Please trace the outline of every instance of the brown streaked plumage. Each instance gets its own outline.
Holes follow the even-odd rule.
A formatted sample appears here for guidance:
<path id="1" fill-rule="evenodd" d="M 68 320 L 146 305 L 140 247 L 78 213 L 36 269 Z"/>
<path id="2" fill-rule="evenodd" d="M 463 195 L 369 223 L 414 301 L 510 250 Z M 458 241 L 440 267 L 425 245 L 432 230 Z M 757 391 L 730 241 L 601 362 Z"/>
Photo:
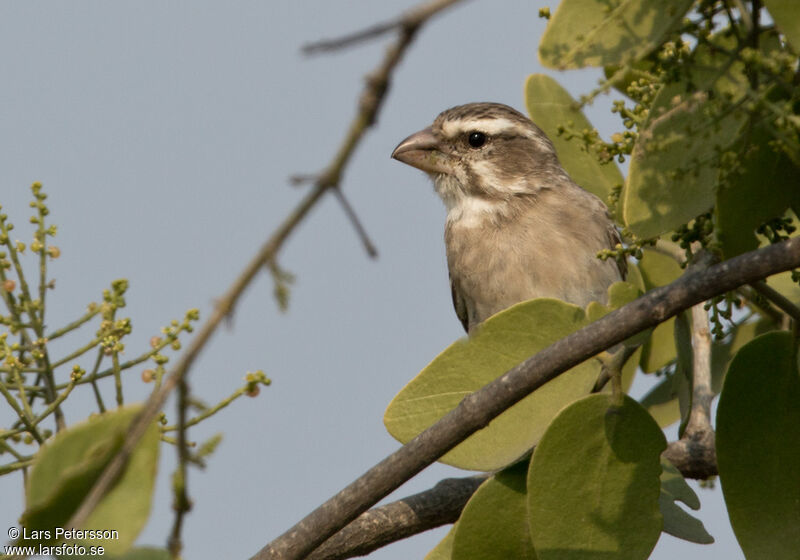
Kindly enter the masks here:
<path id="1" fill-rule="evenodd" d="M 539 128 L 525 116 L 508 106 L 494 103 L 473 103 L 448 109 L 439 115 L 431 126 L 405 139 L 394 150 L 392 157 L 429 173 L 447 209 L 445 240 L 454 307 L 467 332 L 490 316 L 514 304 L 537 297 L 552 297 L 583 306 L 594 300 L 605 302 L 609 285 L 624 278 L 625 265 L 597 259 L 597 252 L 619 244 L 619 236 L 602 201 L 573 182 L 559 162 L 553 144 Z"/>

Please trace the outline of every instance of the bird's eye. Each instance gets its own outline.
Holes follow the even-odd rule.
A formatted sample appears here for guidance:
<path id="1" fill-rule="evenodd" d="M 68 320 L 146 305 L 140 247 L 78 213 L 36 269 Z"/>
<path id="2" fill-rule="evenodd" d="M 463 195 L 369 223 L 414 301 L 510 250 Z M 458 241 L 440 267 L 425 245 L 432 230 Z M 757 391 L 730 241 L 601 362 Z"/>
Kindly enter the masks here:
<path id="1" fill-rule="evenodd" d="M 487 139 L 486 135 L 484 133 L 477 131 L 473 131 L 469 133 L 467 140 L 470 146 L 474 148 L 479 148 L 485 144 Z"/>

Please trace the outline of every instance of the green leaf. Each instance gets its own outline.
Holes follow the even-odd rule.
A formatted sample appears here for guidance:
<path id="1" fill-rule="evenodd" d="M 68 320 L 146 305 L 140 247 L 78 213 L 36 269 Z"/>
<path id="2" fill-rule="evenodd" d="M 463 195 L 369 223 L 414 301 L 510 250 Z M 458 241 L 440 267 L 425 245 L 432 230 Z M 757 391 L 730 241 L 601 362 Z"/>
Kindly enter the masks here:
<path id="1" fill-rule="evenodd" d="M 452 560 L 468 560 L 478 558 L 482 560 L 536 559 L 529 533 L 527 511 L 526 479 L 528 462 L 524 461 L 494 475 L 481 485 L 466 505 L 459 519 L 453 542 Z"/>
<path id="2" fill-rule="evenodd" d="M 425 556 L 424 560 L 452 560 L 452 550 L 455 532 L 458 526 L 458 522 L 457 521 L 443 539 Z"/>
<path id="3" fill-rule="evenodd" d="M 595 155 L 589 153 L 580 138 L 566 139 L 564 135 L 559 133 L 560 127 L 568 127 L 576 131 L 595 130 L 569 93 L 551 78 L 542 74 L 534 74 L 528 77 L 525 86 L 526 105 L 531 118 L 547 135 L 553 142 L 561 163 L 575 182 L 604 201 L 615 186 L 623 184 L 623 177 L 613 159 L 606 164 L 601 164 Z"/>
<path id="4" fill-rule="evenodd" d="M 716 393 L 720 392 L 731 360 L 738 350 L 756 337 L 775 329 L 776 325 L 771 319 L 761 318 L 757 320 L 740 324 L 733 328 L 728 340 L 712 342 L 711 368 L 712 374 L 712 390 Z"/>
<path id="5" fill-rule="evenodd" d="M 645 293 L 646 289 L 643 277 L 638 263 L 629 261 L 627 263 L 628 271 L 627 269 L 626 281 L 631 284 L 635 286 L 639 289 L 641 293 Z"/>
<path id="6" fill-rule="evenodd" d="M 559 69 L 578 68 L 589 66 L 621 65 L 633 62 L 645 56 L 660 44 L 663 37 L 673 29 L 692 5 L 692 0 L 562 0 L 547 26 L 539 45 L 539 59 L 546 66 Z"/>
<path id="7" fill-rule="evenodd" d="M 664 520 L 663 532 L 667 533 L 681 539 L 700 544 L 710 544 L 714 542 L 713 538 L 706 530 L 702 522 L 688 513 L 675 503 L 681 501 L 693 510 L 699 510 L 700 502 L 697 496 L 685 480 L 681 473 L 667 460 L 662 458 L 661 492 L 659 500 L 659 507 Z"/>
<path id="8" fill-rule="evenodd" d="M 647 290 L 667 285 L 678 279 L 682 275 L 683 270 L 675 259 L 656 250 L 644 248 L 642 258 L 639 263 L 639 268 Z"/>
<path id="9" fill-rule="evenodd" d="M 551 299 L 537 299 L 518 304 L 490 318 L 468 339 L 455 342 L 437 357 L 395 397 L 386 410 L 384 422 L 391 435 L 404 443 L 410 440 L 454 408 L 467 396 L 550 344 L 588 324 L 585 313 L 580 307 Z M 514 463 L 527 453 L 539 439 L 549 423 L 562 407 L 591 391 L 601 366 L 596 360 L 589 360 L 554 379 L 518 403 L 445 455 L 440 461 L 462 468 L 486 471 L 499 469 Z"/>
<path id="10" fill-rule="evenodd" d="M 681 419 L 680 400 L 688 401 L 690 387 L 685 375 L 681 371 L 664 375 L 663 379 L 645 395 L 641 399 L 640 404 L 648 410 L 661 428 L 666 427 Z"/>
<path id="11" fill-rule="evenodd" d="M 608 288 L 608 305 L 595 301 L 588 304 L 586 308 L 587 317 L 589 322 L 594 322 L 610 312 L 623 306 L 637 299 L 642 293 L 640 289 L 631 283 L 625 282 L 616 282 Z M 639 333 L 624 341 L 625 345 L 631 347 L 638 347 L 648 338 L 649 331 Z"/>
<path id="12" fill-rule="evenodd" d="M 28 530 L 50 531 L 39 542 L 52 544 L 55 538 L 53 527 L 63 527 L 85 497 L 105 467 L 122 445 L 130 423 L 142 407 L 136 405 L 99 415 L 59 433 L 42 447 L 35 459 L 27 485 L 27 509 L 20 520 Z M 146 522 L 149 512 L 157 465 L 159 434 L 158 427 L 154 422 L 134 452 L 120 478 L 91 514 L 85 525 L 86 529 L 112 529 L 118 531 L 118 538 L 88 541 L 72 540 L 69 543 L 89 546 L 103 546 L 107 554 L 120 554 L 128 549 Z"/>
<path id="13" fill-rule="evenodd" d="M 717 413 L 717 454 L 720 480 L 732 527 L 746 557 L 750 560 L 796 560 L 800 546 L 800 479 L 798 472 L 800 458 L 800 380 L 798 369 L 796 343 L 789 332 L 772 332 L 754 339 L 737 353 L 730 366 L 720 397 Z"/>
<path id="14" fill-rule="evenodd" d="M 796 0 L 764 0 L 764 4 L 779 29 L 783 34 L 796 52 L 800 52 L 800 11 Z"/>
<path id="15" fill-rule="evenodd" d="M 650 336 L 644 344 L 642 352 L 640 365 L 643 371 L 648 373 L 656 371 L 673 361 L 676 357 L 676 350 L 673 332 L 674 330 L 674 317 L 654 327 Z"/>
<path id="16" fill-rule="evenodd" d="M 791 272 L 788 271 L 783 273 L 777 274 L 767 279 L 767 284 L 776 290 L 796 305 L 800 305 L 800 285 L 792 280 L 791 276 Z"/>
<path id="17" fill-rule="evenodd" d="M 621 406 L 615 407 L 611 397 L 604 395 L 591 395 L 576 402 L 563 410 L 554 420 L 535 449 L 528 477 L 528 507 L 531 535 L 539 560 L 594 560 L 626 558 L 632 560 L 647 558 L 658 540 L 663 525 L 658 505 L 661 469 L 659 456 L 666 446 L 664 435 L 650 416 L 638 403 L 626 396 Z"/>
<path id="18" fill-rule="evenodd" d="M 608 305 L 595 301 L 588 304 L 586 310 L 587 317 L 590 322 L 598 320 L 610 312 L 635 300 L 641 295 L 641 291 L 631 283 L 619 281 L 612 284 L 608 289 Z"/>
<path id="19" fill-rule="evenodd" d="M 712 207 L 715 201 L 715 188 L 717 184 L 719 152 L 730 144 L 742 121 L 737 112 L 731 112 L 719 117 L 713 107 L 700 93 L 684 99 L 650 122 L 640 135 L 633 152 L 628 178 L 621 195 L 622 219 L 632 232 L 643 238 L 653 237 L 675 229 Z M 671 94 L 666 87 L 661 89 L 654 102 L 658 103 L 660 97 Z"/>
<path id="20" fill-rule="evenodd" d="M 664 85 L 657 94 L 633 151 L 628 177 L 620 198 L 622 221 L 638 236 L 648 238 L 673 230 L 712 208 L 715 204 L 720 172 L 720 155 L 729 148 L 735 151 L 743 133 L 744 112 L 739 108 L 730 109 L 714 100 L 728 99 L 727 106 L 734 106 L 745 94 L 749 86 L 742 62 L 731 59 L 729 52 L 736 50 L 735 36 L 724 30 L 710 37 L 710 42 L 721 49 L 700 45 L 694 50 L 694 65 L 686 66 L 686 78 Z M 767 53 L 779 47 L 774 33 L 765 32 L 760 38 L 762 52 Z"/>
<path id="21" fill-rule="evenodd" d="M 730 258 L 758 247 L 755 229 L 769 219 L 782 216 L 789 206 L 800 207 L 800 170 L 783 151 L 772 148 L 768 143 L 774 139 L 766 127 L 762 125 L 755 128 L 749 136 L 749 142 L 741 141 L 735 149 L 744 168 L 741 173 L 734 174 L 719 187 L 716 196 L 716 234 L 725 258 Z"/>
<path id="22" fill-rule="evenodd" d="M 640 364 L 644 372 L 653 372 L 665 366 L 676 358 L 676 349 L 674 335 L 674 317 L 656 326 L 650 337 L 643 346 L 642 357 Z M 642 258 L 639 263 L 639 267 L 646 289 L 649 290 L 669 284 L 679 278 L 683 272 L 679 264 L 671 257 L 651 249 L 644 249 Z"/>

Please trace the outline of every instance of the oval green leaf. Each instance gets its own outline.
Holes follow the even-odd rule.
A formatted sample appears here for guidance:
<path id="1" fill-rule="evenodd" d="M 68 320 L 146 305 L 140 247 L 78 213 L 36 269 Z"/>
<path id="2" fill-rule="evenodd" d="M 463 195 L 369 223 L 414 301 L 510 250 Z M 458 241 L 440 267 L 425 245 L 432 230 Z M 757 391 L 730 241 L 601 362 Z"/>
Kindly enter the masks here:
<path id="1" fill-rule="evenodd" d="M 757 248 L 758 242 L 755 233 L 756 228 L 771 218 L 781 217 L 790 206 L 800 208 L 800 170 L 783 151 L 770 145 L 775 139 L 765 125 L 757 125 L 733 148 L 740 156 L 741 172 L 729 176 L 728 181 L 717 190 L 715 211 L 717 224 L 715 234 L 726 259 Z M 763 187 L 770 184 L 770 188 Z"/>
<path id="2" fill-rule="evenodd" d="M 643 346 L 642 357 L 640 364 L 644 372 L 653 372 L 668 364 L 676 358 L 676 349 L 674 337 L 674 317 L 656 326 L 650 337 Z M 672 257 L 651 249 L 644 249 L 643 254 L 638 266 L 647 290 L 666 285 L 676 280 L 683 272 L 679 264 Z"/>
<path id="3" fill-rule="evenodd" d="M 612 160 L 605 164 L 601 164 L 595 155 L 588 153 L 580 138 L 567 139 L 563 134 L 559 134 L 560 127 L 568 127 L 574 130 L 581 131 L 594 129 L 569 93 L 555 80 L 543 74 L 532 74 L 525 82 L 525 96 L 526 106 L 531 118 L 547 135 L 555 146 L 560 162 L 575 182 L 604 201 L 614 187 L 623 184 L 623 178 L 616 163 Z"/>
<path id="4" fill-rule="evenodd" d="M 730 144 L 742 121 L 737 112 L 730 112 L 720 118 L 702 95 L 697 94 L 683 99 L 649 124 L 641 133 L 634 148 L 627 181 L 621 193 L 622 221 L 640 238 L 650 238 L 674 229 L 712 208 L 715 201 L 715 189 L 717 184 L 719 151 Z M 656 97 L 671 96 L 669 88 L 663 88 Z"/>
<path id="5" fill-rule="evenodd" d="M 734 103 L 743 98 L 747 91 L 748 83 L 742 62 L 731 62 L 726 51 L 735 48 L 735 38 L 722 31 L 712 36 L 709 42 L 722 47 L 717 49 L 704 45 L 697 46 L 694 53 L 695 64 L 686 68 L 689 75 L 686 79 L 664 85 L 654 99 L 647 123 L 643 126 L 633 152 L 628 177 L 620 198 L 622 220 L 638 237 L 649 238 L 675 229 L 714 207 L 719 180 L 721 152 L 736 144 L 745 119 L 742 109 L 720 108 L 719 104 L 708 98 L 727 99 Z M 774 48 L 775 37 L 768 33 L 762 36 L 762 49 L 766 52 Z"/>
<path id="6" fill-rule="evenodd" d="M 800 52 L 800 8 L 796 0 L 764 0 L 764 4 L 778 27 L 792 46 L 796 52 Z"/>
<path id="7" fill-rule="evenodd" d="M 681 412 L 680 401 L 688 401 L 690 391 L 689 382 L 681 371 L 667 373 L 660 382 L 641 398 L 640 403 L 651 414 L 661 428 L 669 426 L 681 419 Z"/>
<path id="8" fill-rule="evenodd" d="M 410 440 L 454 408 L 467 396 L 550 344 L 587 324 L 585 311 L 579 307 L 552 299 L 535 299 L 514 306 L 490 318 L 469 339 L 457 341 L 440 354 L 393 399 L 386 411 L 383 421 L 391 435 L 404 443 Z M 486 471 L 499 469 L 514 463 L 527 453 L 539 439 L 550 421 L 561 408 L 591 391 L 600 369 L 597 360 L 590 360 L 552 380 L 496 418 L 485 428 L 474 434 L 443 457 L 441 461 L 461 468 Z"/>
<path id="9" fill-rule="evenodd" d="M 456 522 L 450 530 L 440 542 L 425 556 L 424 560 L 452 560 L 452 549 L 455 532 L 458 526 L 458 522 Z"/>
<path id="10" fill-rule="evenodd" d="M 673 29 L 692 5 L 692 0 L 562 0 L 548 24 L 539 46 L 539 59 L 546 66 L 559 69 L 571 69 L 589 66 L 619 65 L 631 63 L 646 55 L 659 45 L 663 37 Z"/>
<path id="11" fill-rule="evenodd" d="M 505 560 L 509 559 L 536 560 L 536 556 L 531 543 L 528 525 L 526 488 L 527 462 L 522 462 L 494 475 L 481 485 L 469 501 L 462 512 L 455 532 L 452 551 L 452 560 L 469 560 L 477 558 L 484 560 Z"/>
<path id="12" fill-rule="evenodd" d="M 36 456 L 26 489 L 27 508 L 21 520 L 27 529 L 45 531 L 40 543 L 51 544 L 55 541 L 54 527 L 63 527 L 77 508 L 111 459 L 121 446 L 131 422 L 142 406 L 136 405 L 95 416 L 58 434 L 44 445 Z M 147 520 L 155 481 L 158 454 L 159 434 L 158 426 L 154 423 L 136 448 L 120 478 L 91 514 L 85 525 L 85 529 L 114 530 L 118 532 L 117 538 L 87 541 L 73 540 L 67 542 L 87 546 L 103 546 L 106 554 L 122 554 L 131 546 Z"/>
<path id="13" fill-rule="evenodd" d="M 760 336 L 740 349 L 730 365 L 720 397 L 717 413 L 717 457 L 721 484 L 732 527 L 746 557 L 750 560 L 782 560 L 797 559 L 800 548 L 800 479 L 797 472 L 800 461 L 800 391 L 796 343 L 789 332 L 774 332 Z"/>
<path id="14" fill-rule="evenodd" d="M 666 446 L 664 435 L 650 415 L 635 400 L 625 397 L 622 406 L 614 406 L 609 395 L 591 395 L 576 402 L 563 410 L 554 420 L 535 449 L 528 476 L 528 508 L 531 536 L 539 560 L 616 560 L 623 557 L 630 560 L 646 559 L 658 540 L 662 527 L 659 503 L 661 466 L 659 456 Z"/>

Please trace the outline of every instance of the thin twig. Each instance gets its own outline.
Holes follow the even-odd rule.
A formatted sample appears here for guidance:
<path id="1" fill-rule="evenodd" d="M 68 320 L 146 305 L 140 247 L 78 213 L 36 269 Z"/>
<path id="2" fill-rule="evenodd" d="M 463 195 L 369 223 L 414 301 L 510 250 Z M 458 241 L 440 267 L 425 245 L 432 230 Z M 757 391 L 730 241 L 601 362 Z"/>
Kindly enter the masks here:
<path id="1" fill-rule="evenodd" d="M 335 188 L 333 192 L 355 229 L 367 253 L 370 258 L 376 258 L 378 254 L 377 250 L 368 235 L 360 220 L 342 191 L 340 188 Z"/>
<path id="2" fill-rule="evenodd" d="M 258 560 L 275 559 L 289 560 L 303 558 L 352 520 L 472 434 L 481 429 L 505 410 L 564 371 L 646 329 L 654 326 L 699 303 L 748 283 L 800 266 L 800 237 L 747 253 L 699 271 L 687 273 L 671 284 L 650 291 L 634 301 L 549 346 L 479 390 L 463 399 L 455 409 L 379 463 L 265 547 L 253 557 Z"/>
<path id="3" fill-rule="evenodd" d="M 640 346 L 624 346 L 622 349 L 615 352 L 605 361 L 601 360 L 602 364 L 601 370 L 591 392 L 596 393 L 602 391 L 606 384 L 615 376 L 621 376 L 623 368 L 639 347 Z"/>
<path id="4" fill-rule="evenodd" d="M 761 281 L 751 284 L 752 288 L 777 307 L 792 318 L 796 323 L 800 323 L 800 308 L 779 292 L 771 287 L 765 281 Z"/>
<path id="5" fill-rule="evenodd" d="M 178 386 L 177 412 L 178 418 L 177 445 L 177 454 L 178 462 L 173 482 L 174 501 L 173 506 L 175 516 L 172 528 L 167 544 L 169 552 L 173 558 L 180 558 L 182 547 L 181 533 L 185 515 L 191 508 L 191 503 L 187 492 L 188 478 L 188 469 L 189 455 L 187 445 L 186 431 L 187 431 L 186 421 L 189 387 L 183 378 Z"/>
<path id="6" fill-rule="evenodd" d="M 394 30 L 402 25 L 402 18 L 398 18 L 393 20 L 381 23 L 375 24 L 369 27 L 338 38 L 330 39 L 324 39 L 311 43 L 306 44 L 301 47 L 301 52 L 306 55 L 311 55 L 323 52 L 337 50 L 345 47 L 352 46 L 360 42 L 375 38 Z"/>
<path id="7" fill-rule="evenodd" d="M 776 308 L 762 296 L 751 286 L 743 286 L 736 291 L 743 300 L 744 304 L 749 306 L 762 315 L 770 319 L 779 325 L 785 316 L 780 310 Z"/>
<path id="8" fill-rule="evenodd" d="M 355 212 L 340 192 L 341 177 L 355 150 L 368 129 L 374 125 L 389 88 L 391 76 L 421 26 L 437 13 L 461 0 L 435 0 L 420 5 L 398 19 L 396 24 L 391 24 L 388 29 L 399 28 L 399 36 L 395 43 L 389 46 L 380 65 L 366 77 L 364 89 L 360 95 L 357 112 L 338 151 L 331 162 L 323 172 L 315 176 L 300 174 L 291 177 L 290 181 L 296 185 L 312 181 L 317 189 L 333 189 L 346 214 L 356 231 L 370 257 L 376 256 L 377 252 Z"/>
<path id="9" fill-rule="evenodd" d="M 349 129 L 342 145 L 329 166 L 317 179 L 313 188 L 261 248 L 222 298 L 217 301 L 211 316 L 202 327 L 165 379 L 162 386 L 151 394 L 142 411 L 132 424 L 123 446 L 106 468 L 69 522 L 69 527 L 81 527 L 96 506 L 123 470 L 132 452 L 162 408 L 168 396 L 176 386 L 187 374 L 192 364 L 217 328 L 231 313 L 242 294 L 262 268 L 274 259 L 285 241 L 329 189 L 337 187 L 343 170 L 364 133 L 374 123 L 388 88 L 389 78 L 411 42 L 416 31 L 425 21 L 421 21 L 414 28 L 405 28 L 397 43 L 388 49 L 383 62 L 367 82 L 361 97 L 360 108 Z M 442 9 L 455 1 L 433 3 Z"/>
<path id="10" fill-rule="evenodd" d="M 274 258 L 289 236 L 318 201 L 327 189 L 318 186 L 308 194 L 265 243 L 228 290 L 217 302 L 209 319 L 204 323 L 165 379 L 163 384 L 158 390 L 153 392 L 145 404 L 142 411 L 133 422 L 122 448 L 107 466 L 78 509 L 73 515 L 67 526 L 72 527 L 82 527 L 89 515 L 120 475 L 133 451 L 151 423 L 162 409 L 169 395 L 179 382 L 184 378 L 197 357 L 223 320 L 231 313 L 242 294 L 265 264 Z"/>
<path id="11" fill-rule="evenodd" d="M 377 115 L 388 90 L 391 75 L 409 46 L 422 23 L 404 26 L 397 42 L 389 47 L 380 66 L 367 76 L 365 87 L 359 99 L 358 110 L 337 153 L 326 169 L 313 180 L 316 188 L 339 190 L 342 174 L 352 155 L 366 132 L 376 121 Z M 345 203 L 343 207 L 366 247 L 368 254 L 372 255 L 373 247 L 352 209 Z M 303 182 L 302 175 L 292 179 L 293 183 Z"/>
<path id="12" fill-rule="evenodd" d="M 304 55 L 309 55 L 336 50 L 355 45 L 361 42 L 379 37 L 396 29 L 411 26 L 419 26 L 437 13 L 462 0 L 437 0 L 422 4 L 410 10 L 401 16 L 385 22 L 375 24 L 363 29 L 338 38 L 321 40 L 304 45 L 301 49 Z"/>
<path id="13" fill-rule="evenodd" d="M 736 5 L 742 19 L 748 32 L 752 31 L 753 27 L 753 21 L 750 13 L 747 9 L 745 5 L 743 0 L 733 0 Z"/>

